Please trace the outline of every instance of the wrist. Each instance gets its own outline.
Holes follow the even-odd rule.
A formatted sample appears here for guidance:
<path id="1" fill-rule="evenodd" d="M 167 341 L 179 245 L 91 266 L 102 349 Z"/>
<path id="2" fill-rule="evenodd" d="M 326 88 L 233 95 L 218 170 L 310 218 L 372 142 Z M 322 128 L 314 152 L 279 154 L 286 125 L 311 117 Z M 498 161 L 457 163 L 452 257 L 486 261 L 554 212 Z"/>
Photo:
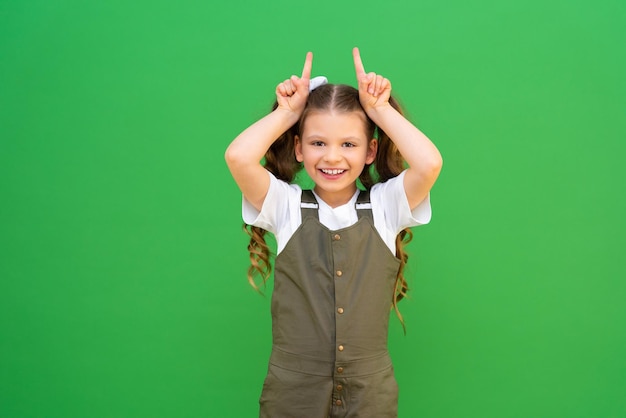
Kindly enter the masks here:
<path id="1" fill-rule="evenodd" d="M 365 109 L 368 116 L 376 123 L 390 114 L 397 113 L 397 110 L 394 108 L 388 102 L 378 106 L 373 106 L 367 109 Z"/>
<path id="2" fill-rule="evenodd" d="M 275 109 L 273 113 L 277 115 L 281 120 L 283 120 L 291 126 L 295 124 L 300 119 L 301 113 L 290 109 L 279 106 Z"/>

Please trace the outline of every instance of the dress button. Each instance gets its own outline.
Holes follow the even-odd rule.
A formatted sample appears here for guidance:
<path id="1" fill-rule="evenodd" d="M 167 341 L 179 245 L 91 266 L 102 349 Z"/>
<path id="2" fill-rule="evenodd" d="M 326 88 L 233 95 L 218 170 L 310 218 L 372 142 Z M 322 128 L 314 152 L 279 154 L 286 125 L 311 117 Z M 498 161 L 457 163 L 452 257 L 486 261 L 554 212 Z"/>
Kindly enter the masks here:
<path id="1" fill-rule="evenodd" d="M 344 369 L 344 368 L 340 366 L 340 367 L 337 368 L 337 372 L 339 373 L 343 373 Z"/>
<path id="2" fill-rule="evenodd" d="M 339 351 L 343 351 L 344 350 L 344 346 L 343 345 L 339 345 L 338 348 Z"/>
<path id="3" fill-rule="evenodd" d="M 342 405 L 342 401 L 339 399 L 338 398 L 335 402 L 335 403 L 337 406 L 341 406 Z"/>
<path id="4" fill-rule="evenodd" d="M 337 391 L 342 391 L 343 387 L 341 384 L 338 384 L 336 387 Z"/>
<path id="5" fill-rule="evenodd" d="M 336 273 L 337 276 L 340 277 L 341 277 L 343 273 L 342 272 L 341 270 L 337 270 Z"/>
<path id="6" fill-rule="evenodd" d="M 336 240 L 337 241 L 341 239 L 341 236 L 339 234 L 335 234 L 333 237 L 335 241 Z"/>
<path id="7" fill-rule="evenodd" d="M 344 313 L 344 309 L 340 307 L 340 308 L 337 309 L 337 311 L 339 314 L 343 314 Z"/>

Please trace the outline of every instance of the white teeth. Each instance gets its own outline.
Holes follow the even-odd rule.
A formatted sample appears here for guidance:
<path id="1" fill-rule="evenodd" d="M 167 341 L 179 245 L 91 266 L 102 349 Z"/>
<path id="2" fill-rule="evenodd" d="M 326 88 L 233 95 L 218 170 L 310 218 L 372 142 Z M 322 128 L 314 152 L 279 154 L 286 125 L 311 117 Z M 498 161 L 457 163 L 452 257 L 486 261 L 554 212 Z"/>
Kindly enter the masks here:
<path id="1" fill-rule="evenodd" d="M 336 169 L 322 169 L 321 171 L 325 173 L 325 174 L 334 175 L 340 174 L 344 172 L 346 170 Z"/>

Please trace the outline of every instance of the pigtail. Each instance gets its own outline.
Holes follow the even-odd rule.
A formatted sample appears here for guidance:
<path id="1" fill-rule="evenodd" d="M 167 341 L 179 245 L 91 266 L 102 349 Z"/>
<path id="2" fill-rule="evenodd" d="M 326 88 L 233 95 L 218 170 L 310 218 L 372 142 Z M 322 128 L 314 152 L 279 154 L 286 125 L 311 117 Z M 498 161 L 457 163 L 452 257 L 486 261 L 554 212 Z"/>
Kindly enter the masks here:
<path id="1" fill-rule="evenodd" d="M 295 156 L 295 136 L 298 134 L 299 122 L 280 136 L 271 146 L 264 157 L 263 166 L 269 171 L 278 179 L 290 183 L 301 168 L 301 164 L 296 161 Z M 259 276 L 264 287 L 271 274 L 272 268 L 270 260 L 270 249 L 265 239 L 266 231 L 265 229 L 244 223 L 243 227 L 245 232 L 251 237 L 248 246 L 250 265 L 248 269 L 247 276 L 249 282 L 255 290 L 261 292 L 255 280 L 255 276 Z M 275 110 L 277 106 L 277 102 L 275 102 L 271 110 Z"/>
<path id="2" fill-rule="evenodd" d="M 249 225 L 244 223 L 243 228 L 246 233 L 250 236 L 250 240 L 248 246 L 250 265 L 247 272 L 247 277 L 250 284 L 254 289 L 260 292 L 259 286 L 255 283 L 255 274 L 261 277 L 263 285 L 266 283 L 271 273 L 270 250 L 265 240 L 265 235 L 267 231 L 259 227 Z"/>
<path id="3" fill-rule="evenodd" d="M 404 269 L 409 257 L 405 250 L 405 245 L 411 241 L 413 237 L 412 231 L 407 227 L 396 236 L 396 257 L 400 260 L 400 264 L 394 286 L 394 293 L 392 301 L 393 307 L 401 323 L 401 324 L 406 335 L 406 328 L 403 317 L 398 307 L 398 302 L 406 296 L 409 289 L 404 274 Z"/>
<path id="4" fill-rule="evenodd" d="M 374 164 L 376 182 L 384 182 L 399 175 L 406 167 L 404 159 L 396 146 L 386 133 L 377 126 L 378 151 Z M 402 325 L 404 331 L 406 334 L 406 329 L 403 318 L 398 307 L 398 302 L 406 296 L 409 289 L 404 274 L 404 269 L 409 257 L 404 247 L 411 241 L 413 236 L 412 231 L 408 228 L 403 229 L 396 237 L 396 257 L 400 260 L 400 264 L 397 274 L 394 287 L 394 293 L 392 297 L 392 305 Z M 391 96 L 388 103 L 402 115 L 405 115 L 398 101 Z M 368 181 L 367 174 L 364 180 Z M 372 175 L 368 172 L 370 179 Z"/>

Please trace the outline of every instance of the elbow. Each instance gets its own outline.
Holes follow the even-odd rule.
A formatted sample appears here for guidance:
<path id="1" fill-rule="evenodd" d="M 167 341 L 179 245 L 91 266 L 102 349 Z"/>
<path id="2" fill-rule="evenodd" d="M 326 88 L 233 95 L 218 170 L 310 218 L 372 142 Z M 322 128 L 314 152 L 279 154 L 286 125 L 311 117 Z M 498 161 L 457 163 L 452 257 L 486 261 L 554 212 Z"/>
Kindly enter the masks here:
<path id="1" fill-rule="evenodd" d="M 226 150 L 224 156 L 227 166 L 230 167 L 236 166 L 239 162 L 241 153 L 236 151 L 236 147 L 235 147 L 231 144 Z"/>
<path id="2" fill-rule="evenodd" d="M 438 153 L 430 159 L 425 165 L 423 165 L 424 170 L 428 172 L 432 177 L 437 178 L 442 168 L 443 164 L 443 160 L 441 155 L 442 154 Z"/>
<path id="3" fill-rule="evenodd" d="M 439 154 L 434 156 L 426 162 L 423 162 L 420 168 L 422 174 L 422 178 L 428 182 L 434 183 L 438 178 L 442 168 L 443 164 L 443 160 Z"/>
<path id="4" fill-rule="evenodd" d="M 440 153 L 439 155 L 436 164 L 437 173 L 438 175 L 441 171 L 443 164 L 443 159 Z"/>
<path id="5" fill-rule="evenodd" d="M 437 153 L 412 164 L 409 164 L 409 171 L 417 178 L 421 179 L 420 182 L 434 182 L 438 177 L 443 165 L 443 161 L 440 154 Z"/>

